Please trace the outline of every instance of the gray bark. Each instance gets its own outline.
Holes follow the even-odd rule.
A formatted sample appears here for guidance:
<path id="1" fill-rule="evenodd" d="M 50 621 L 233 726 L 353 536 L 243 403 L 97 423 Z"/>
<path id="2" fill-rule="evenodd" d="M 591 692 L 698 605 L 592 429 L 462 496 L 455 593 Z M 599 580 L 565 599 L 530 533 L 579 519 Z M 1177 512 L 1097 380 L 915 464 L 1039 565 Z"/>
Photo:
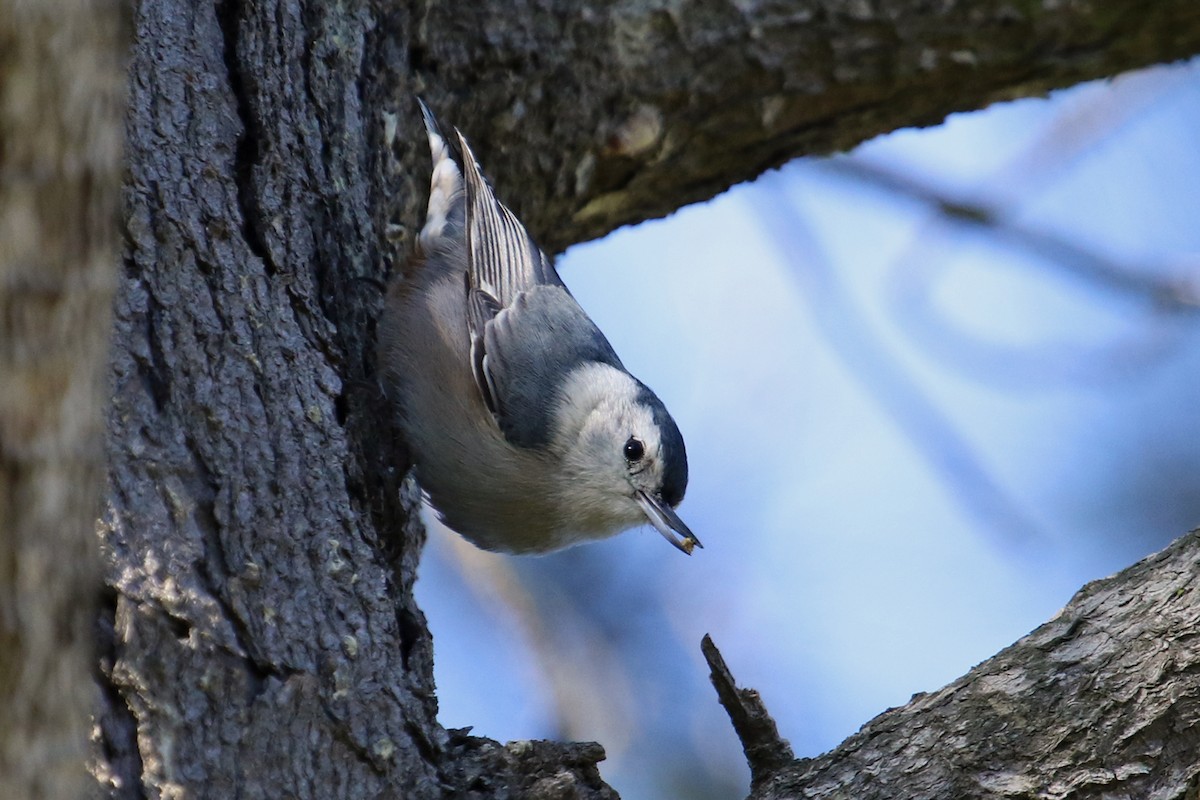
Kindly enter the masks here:
<path id="1" fill-rule="evenodd" d="M 101 530 L 111 600 L 103 610 L 102 701 L 96 772 L 112 797 L 612 797 L 598 775 L 599 746 L 549 743 L 497 744 L 437 725 L 430 636 L 411 592 L 423 539 L 403 448 L 373 381 L 372 326 L 380 299 L 376 283 L 404 253 L 420 215 L 429 168 L 411 94 L 417 92 L 470 136 L 499 189 L 552 251 L 711 195 L 795 155 L 844 147 L 899 126 L 936 122 L 944 113 L 1200 52 L 1200 21 L 1193 0 L 1164 0 L 1148 10 L 1131 0 L 1016 8 L 1010 3 L 842 2 L 580 6 L 563 2 L 422 4 L 155 0 L 137 7 L 130 79 L 124 261 L 116 305 L 108 450 L 110 490 Z"/>
<path id="2" fill-rule="evenodd" d="M 115 282 L 121 161 L 124 34 L 118 3 L 102 0 L 59 4 L 0 1 L 0 788 L 5 798 L 78 798 L 90 782 L 84 766 L 94 693 L 93 622 L 101 583 L 94 529 L 103 487 L 103 415 L 109 311 Z"/>
<path id="3" fill-rule="evenodd" d="M 777 800 L 800 797 L 906 800 L 921 798 L 1030 798 L 1064 800 L 1091 798 L 1195 798 L 1200 784 L 1200 616 L 1200 531 L 1195 531 L 1159 553 L 1110 578 L 1087 584 L 1055 618 L 938 692 L 916 695 L 908 705 L 879 715 L 834 750 L 817 758 L 789 761 L 791 755 L 756 696 L 743 689 L 731 695 L 732 679 L 712 657 L 713 679 L 732 718 L 739 727 L 753 775 L 752 800 Z"/>

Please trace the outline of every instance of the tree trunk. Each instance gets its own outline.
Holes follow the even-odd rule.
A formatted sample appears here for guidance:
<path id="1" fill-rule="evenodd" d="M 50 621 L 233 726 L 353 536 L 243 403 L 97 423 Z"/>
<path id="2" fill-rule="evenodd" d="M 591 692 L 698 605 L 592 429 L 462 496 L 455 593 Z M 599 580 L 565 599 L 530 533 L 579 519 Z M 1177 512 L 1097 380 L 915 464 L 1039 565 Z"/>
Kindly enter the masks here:
<path id="1" fill-rule="evenodd" d="M 704 198 L 798 154 L 841 148 L 899 126 L 937 122 L 945 113 L 1200 52 L 1200 17 L 1193 0 L 1165 0 L 1149 8 L 1129 0 L 1016 7 L 1008 1 L 929 4 L 909 2 L 719 4 L 703 2 L 584 8 L 567 2 L 421 4 L 154 0 L 137 7 L 129 95 L 125 258 L 116 305 L 108 452 L 110 491 L 101 530 L 112 600 L 104 607 L 103 697 L 96 771 L 113 797 L 612 797 L 595 767 L 603 751 L 593 744 L 497 743 L 442 729 L 436 721 L 431 638 L 411 593 L 423 540 L 405 452 L 373 380 L 373 322 L 381 301 L 377 284 L 404 253 L 421 217 L 429 158 L 412 97 L 415 91 L 471 137 L 500 190 L 551 250 Z"/>
<path id="2" fill-rule="evenodd" d="M 125 33 L 118 3 L 102 0 L 59 4 L 0 0 L 0 787 L 5 798 L 78 798 L 90 783 L 84 764 L 94 690 L 94 619 L 101 583 L 94 531 L 103 488 L 103 419 L 109 315 L 116 272 L 120 187 Z"/>

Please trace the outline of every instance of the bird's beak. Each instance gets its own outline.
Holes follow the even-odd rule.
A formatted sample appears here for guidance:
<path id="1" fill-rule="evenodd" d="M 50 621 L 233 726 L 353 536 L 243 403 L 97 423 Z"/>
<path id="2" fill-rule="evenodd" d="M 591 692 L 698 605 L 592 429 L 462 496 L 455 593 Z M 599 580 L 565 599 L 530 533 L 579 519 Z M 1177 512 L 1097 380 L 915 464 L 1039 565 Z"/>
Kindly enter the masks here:
<path id="1" fill-rule="evenodd" d="M 639 490 L 635 496 L 651 524 L 674 546 L 686 554 L 691 555 L 695 547 L 704 547 L 670 506 L 660 497 Z"/>

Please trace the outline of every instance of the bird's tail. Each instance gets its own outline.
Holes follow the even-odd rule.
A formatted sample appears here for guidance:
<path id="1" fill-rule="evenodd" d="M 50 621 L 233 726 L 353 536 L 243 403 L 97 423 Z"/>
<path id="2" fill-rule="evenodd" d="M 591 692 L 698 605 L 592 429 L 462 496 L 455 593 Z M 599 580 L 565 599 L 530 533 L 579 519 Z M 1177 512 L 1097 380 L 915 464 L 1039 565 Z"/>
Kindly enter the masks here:
<path id="1" fill-rule="evenodd" d="M 502 307 L 510 304 L 519 292 L 538 284 L 563 285 L 551 263 L 513 213 L 497 199 L 465 138 L 459 130 L 451 128 L 447 135 L 427 105 L 418 98 L 428 135 L 433 159 L 430 200 L 425 224 L 419 236 L 420 247 L 427 253 L 432 252 L 435 241 L 448 235 L 462 236 L 466 246 L 468 287 L 483 291 Z"/>
<path id="2" fill-rule="evenodd" d="M 417 101 L 421 110 L 429 141 L 433 166 L 431 176 L 430 195 L 425 223 L 419 235 L 420 246 L 427 252 L 431 250 L 433 242 L 444 235 L 446 226 L 453 216 L 458 218 L 454 221 L 462 225 L 463 203 L 463 176 L 454 153 L 437 120 L 427 105 L 418 96 Z"/>

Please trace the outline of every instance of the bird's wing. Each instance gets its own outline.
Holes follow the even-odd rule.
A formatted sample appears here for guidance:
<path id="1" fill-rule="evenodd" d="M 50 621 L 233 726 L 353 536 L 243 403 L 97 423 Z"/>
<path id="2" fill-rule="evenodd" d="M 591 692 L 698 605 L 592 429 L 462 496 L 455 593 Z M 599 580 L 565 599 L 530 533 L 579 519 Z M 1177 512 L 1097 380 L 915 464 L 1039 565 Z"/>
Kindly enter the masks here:
<path id="1" fill-rule="evenodd" d="M 428 107 L 419 100 L 435 161 L 429 212 L 421 243 L 431 248 L 436 238 L 464 233 L 467 267 L 465 278 L 466 310 L 472 373 L 484 401 L 506 438 L 515 445 L 532 448 L 546 445 L 552 432 L 555 395 L 570 370 L 587 363 L 602 362 L 624 369 L 608 341 L 571 296 L 550 262 L 514 214 L 496 198 L 464 136 L 456 129 L 448 137 Z"/>
<path id="2" fill-rule="evenodd" d="M 457 148 L 462 154 L 460 165 L 463 175 L 466 204 L 466 239 L 468 262 L 468 285 L 492 296 L 502 308 L 510 306 L 520 292 L 542 285 L 563 286 L 549 259 L 537 245 L 516 216 L 496 198 L 492 188 L 483 174 L 466 140 L 459 131 L 455 130 Z"/>
<path id="3" fill-rule="evenodd" d="M 461 170 L 465 198 L 466 278 L 467 315 L 472 372 L 483 399 L 507 439 L 517 446 L 538 447 L 548 443 L 554 395 L 566 374 L 583 360 L 620 364 L 611 346 L 569 293 L 546 256 L 514 214 L 497 199 L 464 136 L 456 129 L 449 151 Z"/>
<path id="4" fill-rule="evenodd" d="M 543 284 L 517 294 L 511 305 L 496 312 L 472 346 L 472 362 L 476 369 L 476 379 L 497 423 L 508 440 L 516 446 L 535 448 L 548 445 L 553 429 L 557 393 L 571 371 L 586 364 L 598 362 L 624 369 L 608 341 L 564 287 Z"/>

